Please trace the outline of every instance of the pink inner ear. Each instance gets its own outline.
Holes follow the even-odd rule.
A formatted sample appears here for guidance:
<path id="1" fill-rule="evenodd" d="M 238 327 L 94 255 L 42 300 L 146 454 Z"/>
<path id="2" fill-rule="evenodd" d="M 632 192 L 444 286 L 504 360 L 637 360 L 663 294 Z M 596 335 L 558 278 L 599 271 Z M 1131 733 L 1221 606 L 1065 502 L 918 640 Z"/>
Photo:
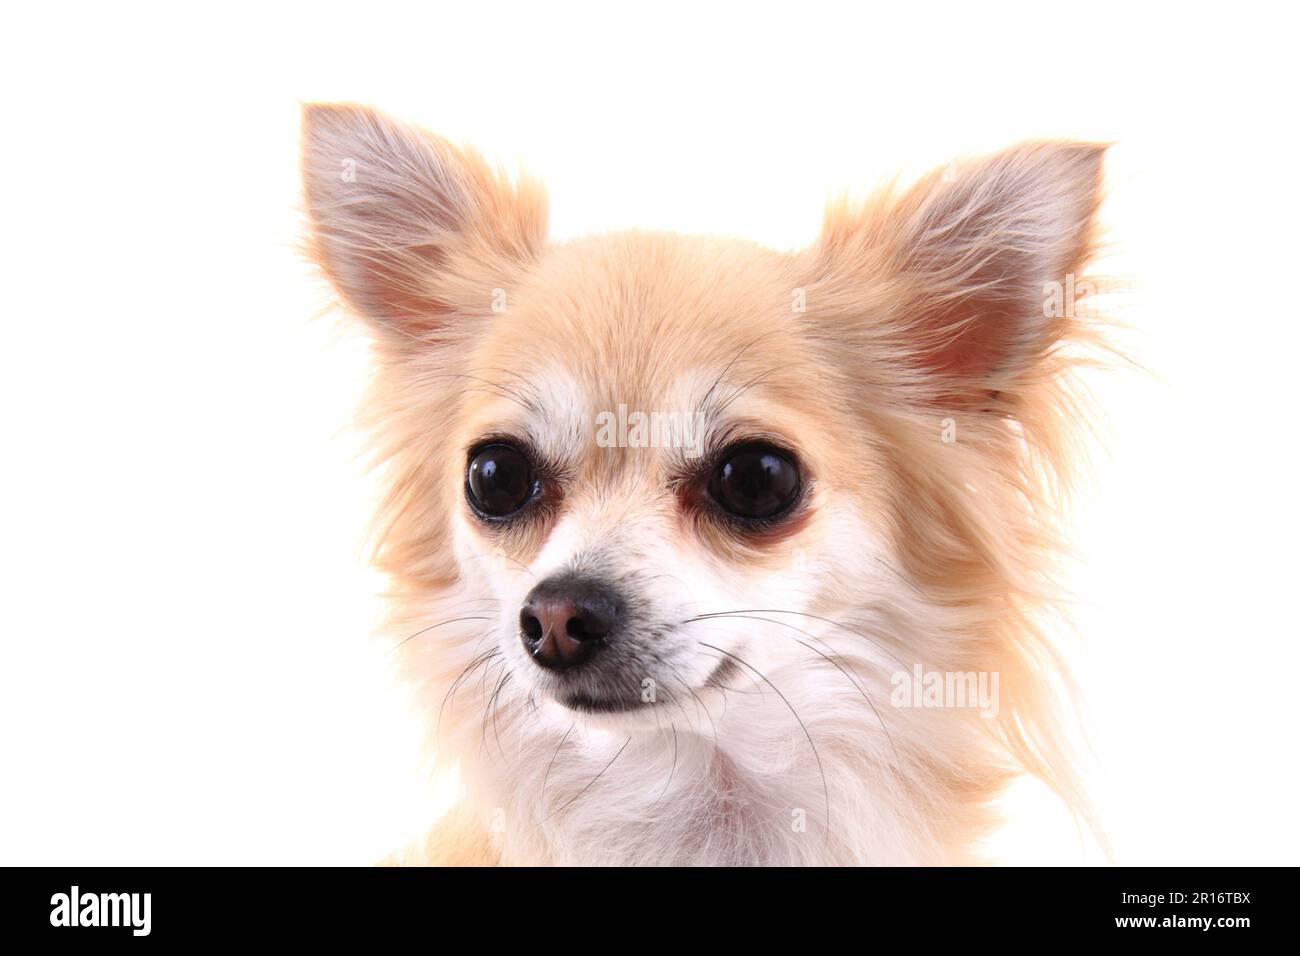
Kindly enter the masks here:
<path id="1" fill-rule="evenodd" d="M 947 334 L 945 343 L 924 357 L 925 364 L 931 369 L 956 383 L 963 380 L 977 379 L 994 375 L 1013 349 L 1012 332 L 1018 320 L 1006 313 L 987 313 L 973 318 L 962 327 L 957 316 L 945 317 L 939 324 L 940 328 L 957 330 Z"/>
<path id="2" fill-rule="evenodd" d="M 312 253 L 348 306 L 371 321 L 376 328 L 405 339 L 421 339 L 443 327 L 451 314 L 465 309 L 466 289 L 473 288 L 478 301 L 488 302 L 487 292 L 539 250 L 545 239 L 545 195 L 531 184 L 514 187 L 470 148 L 459 148 L 421 129 L 395 121 L 369 108 L 346 104 L 305 106 L 303 118 L 302 165 L 307 205 L 312 221 Z"/>
<path id="3" fill-rule="evenodd" d="M 469 203 L 456 150 L 422 131 L 395 122 L 363 106 L 339 105 L 310 105 L 304 109 L 302 150 L 304 188 L 313 228 L 312 243 L 315 257 L 349 307 L 387 329 L 418 336 L 436 326 L 435 318 L 448 310 L 427 291 L 445 256 L 445 243 L 458 241 Z"/>
<path id="4" fill-rule="evenodd" d="M 1047 271 L 1040 258 L 1021 249 L 1009 250 L 992 247 L 985 253 L 986 259 L 960 279 L 948 279 L 957 286 L 956 294 L 941 287 L 930 289 L 931 303 L 919 303 L 913 334 L 922 343 L 916 354 L 921 365 L 940 380 L 945 402 L 971 395 L 982 400 L 988 391 L 1006 388 L 1016 372 L 1033 363 L 1050 343 L 1052 324 L 1043 314 L 1035 283 L 1025 278 Z M 963 282 L 971 288 L 969 294 L 960 293 Z"/>
<path id="5" fill-rule="evenodd" d="M 1091 250 L 1104 147 L 1075 143 L 1035 143 L 1017 147 L 966 167 L 952 181 L 936 174 L 920 182 L 890 211 L 893 267 L 914 296 L 903 317 L 919 364 L 935 375 L 943 400 L 961 399 L 982 401 L 989 391 L 1014 390 L 1017 380 L 1042 360 L 1065 327 L 1045 314 L 1042 291 L 1046 282 L 1066 283 L 1067 275 L 1083 268 Z"/>
<path id="6" fill-rule="evenodd" d="M 446 304 L 416 288 L 422 269 L 427 269 L 430 275 L 438 268 L 444 258 L 437 246 L 420 246 L 406 249 L 400 263 L 387 261 L 374 257 L 361 258 L 335 253 L 325 247 L 317 255 L 329 278 L 346 298 L 353 309 L 381 325 L 396 328 L 412 335 L 421 335 L 435 330 L 450 309 Z"/>

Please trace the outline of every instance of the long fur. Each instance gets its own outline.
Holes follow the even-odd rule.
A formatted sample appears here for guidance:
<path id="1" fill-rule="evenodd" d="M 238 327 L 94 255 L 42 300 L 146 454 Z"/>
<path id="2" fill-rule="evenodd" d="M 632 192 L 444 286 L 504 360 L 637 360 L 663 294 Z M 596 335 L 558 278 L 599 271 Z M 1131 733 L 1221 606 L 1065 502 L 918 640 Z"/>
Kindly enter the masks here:
<path id="1" fill-rule="evenodd" d="M 1034 773 L 1090 820 L 1070 744 L 1067 670 L 1044 625 L 1056 606 L 1059 532 L 1086 413 L 1075 378 L 1105 344 L 1083 306 L 1052 316 L 1042 310 L 1045 282 L 1088 283 L 1082 272 L 1094 251 L 1103 146 L 1036 142 L 940 171 L 908 189 L 890 187 L 863 203 L 835 202 L 814 247 L 790 255 L 731 240 L 631 232 L 548 244 L 543 196 L 534 182 L 512 183 L 475 154 L 356 106 L 309 106 L 304 115 L 304 175 L 313 259 L 375 335 L 377 370 L 366 413 L 387 488 L 376 523 L 376 562 L 391 581 L 391 634 L 405 677 L 423 704 L 437 765 L 460 767 L 465 794 L 426 842 L 398 853 L 398 862 L 544 864 L 878 864 L 971 862 L 996 819 L 991 805 L 1016 774 Z M 808 520 L 769 541 L 742 541 L 683 516 L 662 482 L 668 466 L 645 449 L 594 449 L 589 429 L 594 412 L 617 407 L 701 409 L 719 429 L 767 428 L 795 443 L 812 472 Z M 646 716 L 628 720 L 575 713 L 551 700 L 517 645 L 519 597 L 548 572 L 592 565 L 614 574 L 639 596 L 654 640 L 644 656 L 660 696 Z M 507 421 L 528 429 L 566 464 L 566 497 L 544 524 L 494 537 L 475 526 L 462 501 L 466 448 Z M 1002 689 L 996 718 L 965 708 L 891 707 L 894 677 L 919 665 L 927 672 L 996 672 Z M 721 686 L 701 678 L 716 667 L 727 675 Z"/>

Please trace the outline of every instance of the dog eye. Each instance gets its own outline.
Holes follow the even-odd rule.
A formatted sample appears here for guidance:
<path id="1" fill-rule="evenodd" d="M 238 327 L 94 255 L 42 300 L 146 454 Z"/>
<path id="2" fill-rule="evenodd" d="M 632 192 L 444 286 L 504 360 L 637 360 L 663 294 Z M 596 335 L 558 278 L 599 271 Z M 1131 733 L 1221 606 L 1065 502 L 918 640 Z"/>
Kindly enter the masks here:
<path id="1" fill-rule="evenodd" d="M 467 497 L 472 505 L 482 514 L 489 517 L 504 517 L 520 509 L 532 498 L 537 487 L 532 465 L 526 454 L 517 448 L 504 444 L 492 444 L 479 449 L 469 461 L 466 482 Z"/>
<path id="2" fill-rule="evenodd" d="M 722 508 L 734 516 L 749 519 L 766 519 L 774 517 L 788 509 L 797 498 L 801 483 L 798 467 L 786 453 L 767 445 L 747 445 L 726 451 L 709 484 L 709 493 Z"/>

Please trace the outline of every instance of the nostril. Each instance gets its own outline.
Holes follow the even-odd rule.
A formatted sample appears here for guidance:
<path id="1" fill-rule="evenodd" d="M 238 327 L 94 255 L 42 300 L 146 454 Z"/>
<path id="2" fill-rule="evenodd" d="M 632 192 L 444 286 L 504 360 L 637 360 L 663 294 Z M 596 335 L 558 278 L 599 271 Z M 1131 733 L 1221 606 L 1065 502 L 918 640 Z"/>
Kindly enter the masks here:
<path id="1" fill-rule="evenodd" d="M 606 636 L 610 629 L 605 622 L 594 617 L 584 612 L 577 616 L 570 618 L 566 625 L 566 633 L 572 638 L 579 641 L 594 640 Z"/>
<path id="2" fill-rule="evenodd" d="M 612 602 L 600 600 L 587 600 L 578 607 L 578 613 L 570 618 L 566 624 L 566 633 L 576 640 L 594 640 L 606 637 L 612 631 L 617 612 Z"/>
<path id="3" fill-rule="evenodd" d="M 543 626 L 537 616 L 536 616 L 526 609 L 521 614 L 520 621 L 521 629 L 528 640 L 535 642 L 539 641 L 543 635 Z"/>

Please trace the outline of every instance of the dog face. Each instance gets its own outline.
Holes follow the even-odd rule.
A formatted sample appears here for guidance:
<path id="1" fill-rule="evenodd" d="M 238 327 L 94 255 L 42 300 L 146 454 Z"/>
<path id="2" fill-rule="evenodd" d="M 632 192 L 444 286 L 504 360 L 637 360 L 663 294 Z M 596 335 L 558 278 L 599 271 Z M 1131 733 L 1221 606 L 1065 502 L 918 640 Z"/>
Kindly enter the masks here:
<path id="1" fill-rule="evenodd" d="M 647 704 L 731 681 L 748 667 L 764 670 L 772 654 L 793 642 L 754 641 L 755 617 L 766 611 L 824 610 L 828 596 L 869 586 L 874 542 L 883 540 L 887 474 L 866 424 L 829 411 L 831 393 L 852 384 L 829 367 L 797 319 L 791 259 L 741 244 L 633 234 L 617 239 L 576 242 L 550 251 L 508 292 L 506 309 L 484 325 L 467 366 L 478 381 L 456 424 L 453 462 L 442 482 L 460 494 L 449 503 L 458 565 L 499 602 L 499 646 L 521 681 L 543 698 L 590 715 L 654 721 Z"/>
<path id="2" fill-rule="evenodd" d="M 313 258 L 373 334 L 379 369 L 371 402 L 378 453 L 391 469 L 377 560 L 393 579 L 401 623 L 446 634 L 415 652 L 416 665 L 447 702 L 473 667 L 493 661 L 521 706 L 520 735 L 563 726 L 662 728 L 662 703 L 684 714 L 689 700 L 709 714 L 738 684 L 781 701 L 812 743 L 809 712 L 839 719 L 836 744 L 860 775 L 872 760 L 925 769 L 918 787 L 964 799 L 993 793 L 1006 759 L 961 767 L 961 748 L 974 753 L 969 729 L 937 733 L 921 714 L 882 717 L 873 697 L 900 668 L 992 669 L 1013 682 L 998 729 L 1004 754 L 1051 751 L 1044 659 L 1026 615 L 1041 598 L 1050 545 L 1050 477 L 1063 472 L 1071 350 L 1090 335 L 1078 309 L 1048 307 L 1091 255 L 1103 149 L 1079 143 L 1034 143 L 934 173 L 908 191 L 832 207 L 814 247 L 787 255 L 740 242 L 635 232 L 549 244 L 542 193 L 529 180 L 510 184 L 471 152 L 357 106 L 311 106 L 304 116 L 304 174 Z M 732 723 L 738 741 L 762 722 Z M 878 740 L 894 725 L 887 759 Z"/>

